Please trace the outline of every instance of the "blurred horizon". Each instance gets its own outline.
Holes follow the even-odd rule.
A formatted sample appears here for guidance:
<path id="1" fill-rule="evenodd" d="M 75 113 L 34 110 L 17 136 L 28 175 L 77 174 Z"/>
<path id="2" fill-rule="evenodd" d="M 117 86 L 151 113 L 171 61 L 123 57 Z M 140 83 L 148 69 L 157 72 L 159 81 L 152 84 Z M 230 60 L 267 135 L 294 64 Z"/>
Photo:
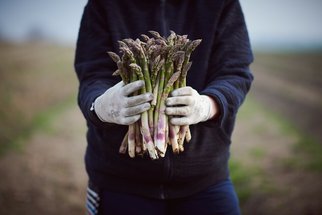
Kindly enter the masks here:
<path id="1" fill-rule="evenodd" d="M 322 51 L 322 28 L 319 27 L 319 21 L 322 20 L 322 15 L 320 12 L 322 8 L 322 1 L 318 0 L 310 0 L 308 4 L 301 0 L 268 1 L 240 0 L 244 13 L 253 49 L 256 51 Z M 0 40 L 17 43 L 27 42 L 36 40 L 70 46 L 75 46 L 78 30 L 83 9 L 86 4 L 87 0 L 75 0 L 65 1 L 61 0 L 53 1 L 29 0 L 28 1 L 8 0 L 0 0 Z"/>

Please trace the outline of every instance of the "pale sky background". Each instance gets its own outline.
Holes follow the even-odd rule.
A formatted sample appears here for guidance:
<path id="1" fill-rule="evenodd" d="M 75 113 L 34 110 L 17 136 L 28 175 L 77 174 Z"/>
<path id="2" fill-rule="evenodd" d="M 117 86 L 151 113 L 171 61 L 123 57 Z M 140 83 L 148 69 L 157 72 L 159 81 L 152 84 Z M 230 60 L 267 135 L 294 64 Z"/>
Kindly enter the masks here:
<path id="1" fill-rule="evenodd" d="M 243 8 L 252 44 L 255 49 L 261 49 L 284 48 L 289 49 L 312 48 L 322 48 L 322 0 L 240 0 Z M 22 41 L 34 34 L 41 33 L 53 41 L 69 45 L 75 45 L 76 38 L 82 12 L 87 0 L 0 0 L 0 37 L 15 41 Z"/>

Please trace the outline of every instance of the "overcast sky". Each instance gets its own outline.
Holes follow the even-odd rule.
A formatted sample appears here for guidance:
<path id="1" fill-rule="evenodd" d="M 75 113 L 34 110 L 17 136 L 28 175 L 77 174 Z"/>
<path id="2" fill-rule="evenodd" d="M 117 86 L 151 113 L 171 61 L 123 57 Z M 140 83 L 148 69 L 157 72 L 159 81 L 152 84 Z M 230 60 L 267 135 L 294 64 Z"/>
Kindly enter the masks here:
<path id="1" fill-rule="evenodd" d="M 254 46 L 271 46 L 296 45 L 304 47 L 307 46 L 314 46 L 319 45 L 322 49 L 322 0 L 241 0 L 241 2 L 252 42 Z"/>
<path id="2" fill-rule="evenodd" d="M 299 47 L 318 46 L 322 47 L 322 29 L 321 25 L 322 19 L 322 0 L 240 0 L 244 11 L 253 47 L 257 48 L 289 46 L 295 45 Z M 0 36 L 16 41 L 20 41 L 33 34 L 43 34 L 43 36 L 49 37 L 53 40 L 68 44 L 74 45 L 76 38 L 82 12 L 87 0 L 0 0 Z"/>

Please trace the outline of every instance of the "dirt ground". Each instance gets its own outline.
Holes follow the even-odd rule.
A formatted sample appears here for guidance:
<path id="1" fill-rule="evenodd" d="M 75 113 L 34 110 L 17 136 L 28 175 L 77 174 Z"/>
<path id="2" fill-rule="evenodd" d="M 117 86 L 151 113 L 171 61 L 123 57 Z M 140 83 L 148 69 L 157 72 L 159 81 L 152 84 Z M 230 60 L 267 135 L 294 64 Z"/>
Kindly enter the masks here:
<path id="1" fill-rule="evenodd" d="M 28 147 L 24 147 L 22 151 L 12 151 L 8 153 L 0 159 L 0 170 L 1 174 L 0 193 L 0 214 L 6 215 L 35 214 L 44 214 L 48 215 L 61 214 L 65 214 L 76 215 L 85 213 L 84 207 L 85 193 L 87 178 L 84 167 L 83 157 L 86 145 L 85 138 L 85 123 L 81 114 L 75 106 L 67 110 L 58 117 L 51 123 L 49 131 L 40 131 L 35 133 L 27 142 Z"/>
<path id="2" fill-rule="evenodd" d="M 291 54 L 259 54 L 255 55 L 255 63 L 251 66 L 255 76 L 255 80 L 250 94 L 258 101 L 264 105 L 266 109 L 277 113 L 282 117 L 287 119 L 294 124 L 295 127 L 312 137 L 322 145 L 322 80 L 321 76 L 322 68 L 322 53 L 316 53 L 298 54 L 295 53 Z"/>
<path id="3" fill-rule="evenodd" d="M 11 150 L 0 158 L 0 214 L 10 215 L 27 214 L 68 214 L 72 215 L 84 214 L 85 191 L 87 179 L 84 166 L 83 158 L 86 145 L 85 136 L 85 122 L 78 108 L 74 105 L 67 108 L 51 121 L 48 129 L 39 129 L 24 142 L 21 150 Z M 243 165 L 246 169 L 256 171 L 250 177 L 251 182 L 250 195 L 242 206 L 244 214 L 265 215 L 273 214 L 288 215 L 322 215 L 322 171 L 311 171 L 304 168 L 288 164 L 287 161 L 299 155 L 293 152 L 294 146 L 298 140 L 298 136 L 283 131 L 277 121 L 271 119 L 261 108 L 253 108 L 251 103 L 251 110 L 247 110 L 238 119 L 233 137 L 232 152 L 232 159 Z M 291 84 L 289 79 L 267 75 L 267 71 L 261 68 L 269 68 L 262 65 L 256 68 L 255 80 L 251 95 L 255 102 L 261 102 L 263 107 L 271 111 L 279 111 L 289 119 L 294 118 L 303 130 L 311 132 L 311 127 L 315 129 L 312 133 L 319 139 L 319 133 L 321 117 L 320 103 L 321 99 L 316 87 L 302 87 L 298 85 Z M 305 105 L 313 109 L 304 109 L 309 112 L 313 110 L 317 114 L 315 118 L 308 114 L 295 118 Z M 305 155 L 295 159 L 306 159 Z M 305 99 L 302 103 L 298 96 Z"/>
<path id="4" fill-rule="evenodd" d="M 305 159 L 304 155 L 295 153 L 294 149 L 299 137 L 290 134 L 286 135 L 280 125 L 270 119 L 263 113 L 256 110 L 249 115 L 243 116 L 238 119 L 233 137 L 232 151 L 231 156 L 233 160 L 243 165 L 250 174 L 248 180 L 250 180 L 249 197 L 242 205 L 244 214 L 267 215 L 275 214 L 284 215 L 318 215 L 322 214 L 322 173 L 318 171 L 311 171 L 299 165 L 292 165 L 287 161 L 292 160 L 300 163 Z"/>
<path id="5" fill-rule="evenodd" d="M 249 96 L 255 101 L 261 104 L 262 111 L 248 111 L 247 117 L 240 117 L 237 123 L 233 139 L 232 153 L 237 160 L 249 167 L 255 167 L 260 173 L 262 178 L 257 187 L 243 207 L 245 214 L 322 214 L 322 171 L 311 171 L 300 165 L 314 158 L 297 152 L 305 149 L 295 149 L 299 142 L 307 139 L 307 145 L 311 139 L 317 144 L 322 144 L 322 79 L 320 75 L 322 70 L 322 54 L 306 54 L 255 55 L 256 60 L 252 67 L 255 79 Z M 282 126 L 285 121 L 292 125 L 293 132 L 290 132 Z M 270 112 L 275 114 L 271 115 L 264 112 Z"/>
<path id="6" fill-rule="evenodd" d="M 85 140 L 85 124 L 77 107 L 71 107 L 54 120 L 49 131 L 40 131 L 36 133 L 29 139 L 27 147 L 20 151 L 13 151 L 2 157 L 0 161 L 0 170 L 2 174 L 0 186 L 0 214 L 14 215 L 21 214 L 77 214 L 84 214 L 84 208 L 85 190 L 87 178 L 83 162 L 83 156 L 86 145 Z M 256 111 L 251 117 L 240 117 L 237 123 L 233 139 L 232 152 L 232 158 L 250 168 L 255 167 L 263 172 L 258 180 L 259 185 L 254 187 L 251 191 L 250 197 L 243 205 L 244 214 L 267 214 L 319 215 L 322 211 L 322 179 L 321 174 L 303 170 L 285 168 L 281 163 L 284 158 L 293 157 L 291 148 L 296 141 L 296 137 L 284 135 L 279 128 L 263 117 L 261 113 Z M 257 159 L 250 153 L 257 149 L 265 151 L 264 155 Z M 258 132 L 258 127 L 263 128 L 265 132 Z"/>

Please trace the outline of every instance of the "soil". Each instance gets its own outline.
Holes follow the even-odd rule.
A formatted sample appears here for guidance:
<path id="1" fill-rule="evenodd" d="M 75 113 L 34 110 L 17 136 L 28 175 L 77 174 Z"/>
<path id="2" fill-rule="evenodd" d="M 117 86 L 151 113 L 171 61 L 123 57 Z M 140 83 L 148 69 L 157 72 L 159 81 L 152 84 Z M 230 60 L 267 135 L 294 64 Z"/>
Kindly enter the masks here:
<path id="1" fill-rule="evenodd" d="M 77 106 L 72 106 L 65 110 L 50 123 L 50 129 L 38 130 L 24 143 L 22 149 L 10 151 L 0 158 L 0 214 L 12 215 L 23 214 L 27 215 L 32 214 L 65 214 L 76 215 L 85 213 L 84 207 L 87 178 L 84 166 L 83 158 L 86 145 L 85 137 L 86 129 L 85 122 Z M 296 167 L 292 168 L 282 164 L 285 159 L 294 157 L 293 147 L 297 140 L 296 136 L 286 134 L 263 114 L 256 111 L 238 119 L 233 137 L 232 152 L 232 157 L 245 166 L 256 167 L 261 176 L 253 180 L 254 187 L 248 199 L 243 205 L 244 214 L 317 215 L 322 214 L 322 173 Z M 290 119 L 301 128 L 320 140 L 321 122 L 321 95 L 314 88 L 295 86 L 286 76 L 272 76 L 262 67 L 255 66 L 256 73 L 251 95 L 255 100 L 261 102 L 268 110 L 276 111 Z"/>
<path id="2" fill-rule="evenodd" d="M 249 96 L 263 107 L 266 111 L 274 113 L 284 121 L 288 121 L 300 134 L 287 132 L 277 125 L 275 120 L 271 120 L 269 115 L 255 111 L 238 120 L 233 137 L 232 155 L 237 160 L 249 167 L 255 167 L 260 172 L 261 178 L 248 200 L 243 206 L 244 214 L 317 214 L 322 214 L 322 172 L 309 170 L 300 165 L 286 163 L 291 160 L 304 163 L 311 157 L 296 152 L 294 149 L 301 135 L 315 141 L 315 144 L 322 144 L 322 79 L 319 74 L 322 68 L 322 54 L 295 54 L 291 55 L 257 55 L 257 61 L 252 67 L 255 79 Z"/>
<path id="3" fill-rule="evenodd" d="M 36 132 L 24 145 L 28 146 L 19 151 L 12 151 L 8 153 L 0 159 L 0 172 L 2 173 L 0 187 L 0 214 L 13 215 L 23 214 L 27 215 L 32 214 L 44 214 L 48 215 L 61 214 L 84 214 L 85 191 L 87 179 L 84 166 L 83 157 L 86 145 L 85 138 L 85 122 L 81 114 L 75 106 L 67 110 L 58 117 L 52 122 L 49 130 Z"/>
<path id="4" fill-rule="evenodd" d="M 240 117 L 237 121 L 232 143 L 232 150 L 231 155 L 232 159 L 241 164 L 250 173 L 248 180 L 250 181 L 249 198 L 242 204 L 243 214 L 268 215 L 274 214 L 285 215 L 318 215 L 322 214 L 322 171 L 310 171 L 301 166 L 291 165 L 286 162 L 290 160 L 299 159 L 298 163 L 305 159 L 305 157 L 294 152 L 294 147 L 298 140 L 296 135 L 285 135 L 278 125 L 274 124 L 272 120 L 263 117 L 263 113 L 257 112 L 253 112 L 250 117 Z"/>
<path id="5" fill-rule="evenodd" d="M 267 110 L 278 113 L 281 117 L 285 118 L 294 124 L 294 126 L 300 130 L 305 134 L 311 137 L 322 145 L 322 125 L 321 121 L 322 117 L 322 80 L 321 76 L 322 66 L 322 53 L 306 54 L 274 54 L 270 55 L 264 54 L 260 54 L 256 55 L 256 61 L 252 66 L 252 68 L 255 78 L 250 95 L 264 105 Z"/>

